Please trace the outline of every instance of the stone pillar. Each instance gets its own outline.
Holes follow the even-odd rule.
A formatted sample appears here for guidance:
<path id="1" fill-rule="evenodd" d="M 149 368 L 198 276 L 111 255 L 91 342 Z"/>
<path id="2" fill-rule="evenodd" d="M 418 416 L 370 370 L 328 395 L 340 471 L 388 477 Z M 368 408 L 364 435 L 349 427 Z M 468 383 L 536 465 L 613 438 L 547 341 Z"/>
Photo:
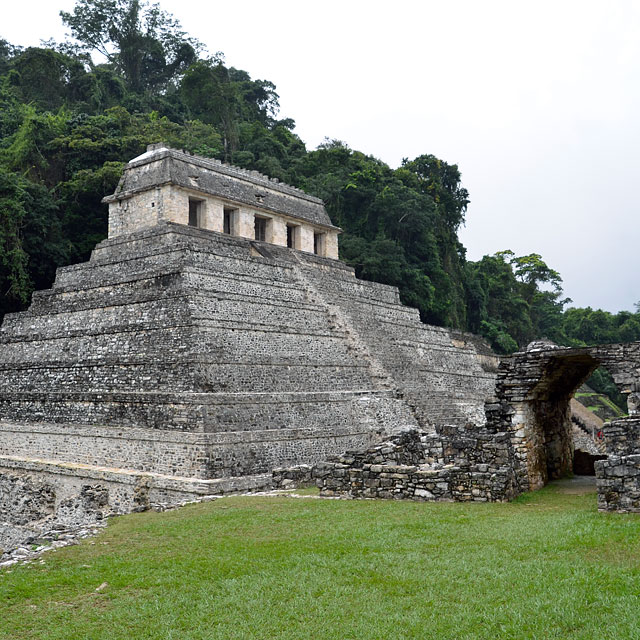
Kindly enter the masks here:
<path id="1" fill-rule="evenodd" d="M 254 239 L 255 233 L 255 215 L 253 211 L 241 207 L 237 212 L 236 217 L 236 226 L 234 235 L 250 239 Z"/>
<path id="2" fill-rule="evenodd" d="M 338 260 L 338 236 L 337 232 L 327 232 L 325 242 L 325 253 L 326 257 Z"/>
<path id="3" fill-rule="evenodd" d="M 304 224 L 300 226 L 300 250 L 305 252 L 314 253 L 314 229 L 310 226 Z"/>
<path id="4" fill-rule="evenodd" d="M 123 232 L 123 225 L 122 218 L 124 203 L 125 201 L 119 200 L 121 201 L 111 202 L 109 206 L 108 233 L 108 237 L 112 238 L 122 234 Z"/>
<path id="5" fill-rule="evenodd" d="M 271 224 L 267 226 L 267 233 L 269 233 L 269 226 L 271 230 L 270 237 L 267 237 L 267 241 L 280 246 L 287 246 L 287 229 L 285 220 L 279 217 L 275 217 L 271 219 Z"/>
<path id="6" fill-rule="evenodd" d="M 204 219 L 202 225 L 204 228 L 219 232 L 224 232 L 223 223 L 223 216 L 224 206 L 222 202 L 214 199 L 208 199 L 204 204 L 205 208 L 203 215 Z"/>

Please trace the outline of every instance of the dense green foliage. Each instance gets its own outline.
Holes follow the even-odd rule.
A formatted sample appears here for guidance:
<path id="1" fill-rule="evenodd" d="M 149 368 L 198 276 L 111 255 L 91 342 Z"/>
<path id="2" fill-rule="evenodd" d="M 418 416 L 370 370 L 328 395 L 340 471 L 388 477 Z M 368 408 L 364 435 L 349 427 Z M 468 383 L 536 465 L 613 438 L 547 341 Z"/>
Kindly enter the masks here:
<path id="1" fill-rule="evenodd" d="M 0 570 L 1 639 L 170 639 L 275 639 L 401 638 L 425 640 L 542 638 L 564 640 L 640 638 L 640 620 L 637 611 L 640 570 L 640 518 L 597 512 L 595 494 L 575 495 L 563 492 L 562 483 L 522 497 L 510 504 L 433 503 L 297 499 L 282 497 L 232 497 L 161 513 L 149 512 L 116 518 L 97 538 L 44 556 L 41 562 Z"/>
<path id="2" fill-rule="evenodd" d="M 95 243 L 106 235 L 107 211 L 100 198 L 114 190 L 124 162 L 143 152 L 149 143 L 159 142 L 263 172 L 323 198 L 333 222 L 343 228 L 341 255 L 361 277 L 398 286 L 404 303 L 417 307 L 424 321 L 483 334 L 498 352 L 508 353 L 543 335 L 561 344 L 575 345 L 640 339 L 640 313 L 613 314 L 588 308 L 564 310 L 560 276 L 536 254 L 518 257 L 507 251 L 471 263 L 456 235 L 464 221 L 469 198 L 457 166 L 425 153 L 395 169 L 334 139 L 309 152 L 294 131 L 294 120 L 278 118 L 279 105 L 275 85 L 226 64 L 221 52 L 211 56 L 156 4 L 133 0 L 77 0 L 74 10 L 60 14 L 75 40 L 22 49 L 0 38 L 0 313 L 25 308 L 32 289 L 49 287 L 57 266 L 86 259 Z"/>

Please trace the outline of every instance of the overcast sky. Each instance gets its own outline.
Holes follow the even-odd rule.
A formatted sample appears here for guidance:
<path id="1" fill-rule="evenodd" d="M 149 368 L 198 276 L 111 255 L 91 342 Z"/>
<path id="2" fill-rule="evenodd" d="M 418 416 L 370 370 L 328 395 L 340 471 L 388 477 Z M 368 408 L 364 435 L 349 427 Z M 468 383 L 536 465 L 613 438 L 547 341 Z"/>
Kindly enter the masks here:
<path id="1" fill-rule="evenodd" d="M 461 238 L 471 260 L 509 248 L 519 255 L 539 252 L 548 265 L 562 273 L 565 293 L 578 305 L 611 310 L 631 309 L 639 300 L 638 203 L 636 188 L 640 174 L 640 1 L 540 0 L 526 2 L 517 0 L 327 1 L 316 3 L 284 0 L 228 2 L 189 0 L 161 0 L 161 6 L 179 19 L 187 32 L 204 43 L 210 52 L 223 51 L 228 65 L 247 70 L 252 77 L 274 81 L 280 96 L 281 116 L 294 118 L 298 134 L 312 150 L 326 137 L 336 138 L 397 168 L 403 159 L 429 153 L 458 166 L 471 200 Z M 63 39 L 64 30 L 57 12 L 74 7 L 73 0 L 25 0 L 3 6 L 0 35 L 16 45 L 37 45 L 40 39 Z"/>

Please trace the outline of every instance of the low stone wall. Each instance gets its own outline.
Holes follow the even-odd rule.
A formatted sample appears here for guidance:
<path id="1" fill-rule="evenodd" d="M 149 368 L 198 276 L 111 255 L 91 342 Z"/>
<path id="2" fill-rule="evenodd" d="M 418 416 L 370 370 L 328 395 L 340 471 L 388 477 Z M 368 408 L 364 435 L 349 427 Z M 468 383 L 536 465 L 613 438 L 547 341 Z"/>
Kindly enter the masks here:
<path id="1" fill-rule="evenodd" d="M 326 462 L 315 465 L 314 475 L 323 495 L 348 495 L 355 498 L 378 498 L 407 499 L 425 501 L 464 501 L 497 502 L 511 500 L 516 494 L 512 481 L 512 474 L 509 469 L 489 470 L 488 465 L 482 465 L 475 469 L 450 465 L 440 469 L 403 465 L 366 465 L 361 468 L 352 468 L 347 465 Z"/>
<path id="2" fill-rule="evenodd" d="M 422 500 L 454 500 L 450 480 L 461 470 L 457 467 L 453 467 L 436 470 L 422 469 L 418 466 L 385 464 L 381 465 L 366 464 L 359 468 L 336 462 L 324 462 L 315 466 L 314 471 L 318 486 L 323 495 L 348 495 L 355 498 L 386 498 Z"/>
<path id="3" fill-rule="evenodd" d="M 399 434 L 380 444 L 363 451 L 352 451 L 313 466 L 311 474 L 323 495 L 342 495 L 357 498 L 407 499 L 425 501 L 503 501 L 512 499 L 519 493 L 508 434 L 472 433 L 463 427 L 447 426 L 436 435 L 413 430 Z M 279 477 L 286 476 L 286 470 L 279 470 Z"/>
<path id="4" fill-rule="evenodd" d="M 64 482 L 55 483 L 51 474 L 41 473 L 15 468 L 10 465 L 0 468 L 0 560 L 4 560 L 9 552 L 18 547 L 31 544 L 45 535 L 48 531 L 65 528 L 75 529 L 90 526 L 117 512 L 116 505 L 121 498 L 121 494 L 115 495 L 106 482 L 96 482 L 95 479 L 85 478 L 84 483 Z M 136 510 L 135 495 L 132 500 L 128 510 Z M 136 492 L 140 497 L 144 497 L 142 492 Z"/>

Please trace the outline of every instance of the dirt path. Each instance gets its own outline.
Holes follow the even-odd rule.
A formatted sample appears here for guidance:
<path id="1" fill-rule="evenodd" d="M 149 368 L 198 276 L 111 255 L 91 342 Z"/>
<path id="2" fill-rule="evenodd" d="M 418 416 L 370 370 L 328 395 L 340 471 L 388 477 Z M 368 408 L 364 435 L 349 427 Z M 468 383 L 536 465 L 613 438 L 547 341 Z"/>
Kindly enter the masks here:
<path id="1" fill-rule="evenodd" d="M 590 493 L 596 492 L 596 481 L 595 476 L 573 476 L 575 477 L 556 480 L 552 481 L 550 484 L 558 488 L 561 493 L 580 495 Z"/>

